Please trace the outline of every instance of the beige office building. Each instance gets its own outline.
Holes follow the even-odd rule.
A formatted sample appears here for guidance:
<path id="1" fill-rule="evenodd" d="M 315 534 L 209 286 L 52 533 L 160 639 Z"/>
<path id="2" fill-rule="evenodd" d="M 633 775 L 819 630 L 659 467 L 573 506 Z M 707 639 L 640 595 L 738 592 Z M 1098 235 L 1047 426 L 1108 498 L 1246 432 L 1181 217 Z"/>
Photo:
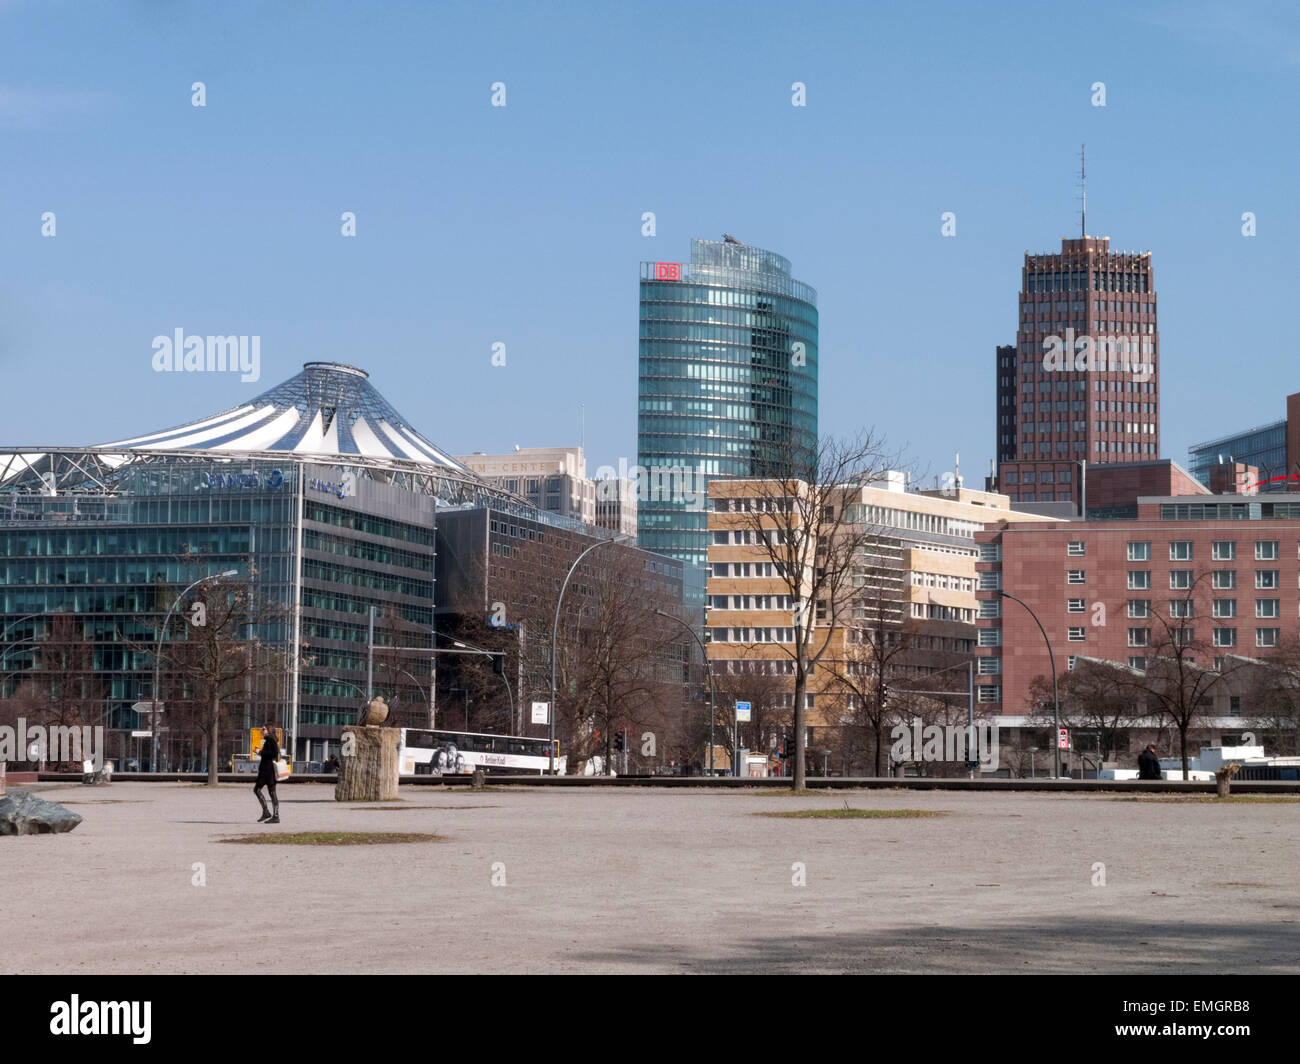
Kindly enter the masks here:
<path id="1" fill-rule="evenodd" d="M 585 455 L 582 447 L 516 448 L 514 452 L 503 454 L 476 453 L 457 457 L 459 461 L 494 486 L 519 494 L 537 508 L 577 519 L 589 525 L 597 525 L 596 484 L 587 477 Z"/>

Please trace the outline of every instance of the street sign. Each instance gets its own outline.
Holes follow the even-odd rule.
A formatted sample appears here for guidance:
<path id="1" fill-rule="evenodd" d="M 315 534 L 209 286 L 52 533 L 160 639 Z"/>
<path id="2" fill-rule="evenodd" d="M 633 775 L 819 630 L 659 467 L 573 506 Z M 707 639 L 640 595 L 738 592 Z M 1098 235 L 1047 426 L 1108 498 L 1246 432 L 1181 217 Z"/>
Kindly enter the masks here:
<path id="1" fill-rule="evenodd" d="M 130 734 L 132 739 L 147 739 L 152 737 L 152 732 L 148 730 L 133 730 Z"/>
<path id="2" fill-rule="evenodd" d="M 531 722 L 534 724 L 545 724 L 549 722 L 549 703 L 533 701 L 531 705 L 532 707 Z"/>
<path id="3" fill-rule="evenodd" d="M 1068 728 L 1060 728 L 1058 732 L 1058 749 L 1065 750 L 1070 750 L 1070 737 Z"/>
<path id="4" fill-rule="evenodd" d="M 751 719 L 751 703 L 747 701 L 737 701 L 736 706 L 736 722 L 749 722 Z"/>
<path id="5" fill-rule="evenodd" d="M 140 701 L 133 704 L 132 710 L 138 714 L 145 715 L 152 715 L 155 705 L 161 715 L 165 711 L 164 703 L 160 702 L 144 701 Z"/>

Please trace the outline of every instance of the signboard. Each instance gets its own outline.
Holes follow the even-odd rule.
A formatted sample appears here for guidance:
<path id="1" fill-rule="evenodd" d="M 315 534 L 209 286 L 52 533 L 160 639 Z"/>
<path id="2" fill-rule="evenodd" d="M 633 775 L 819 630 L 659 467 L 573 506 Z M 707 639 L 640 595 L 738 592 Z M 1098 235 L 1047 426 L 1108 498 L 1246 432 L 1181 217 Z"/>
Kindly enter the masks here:
<path id="1" fill-rule="evenodd" d="M 155 705 L 160 714 L 165 712 L 164 703 L 160 702 L 142 701 L 132 704 L 132 710 L 138 714 L 145 716 L 153 714 Z"/>
<path id="2" fill-rule="evenodd" d="M 531 722 L 534 724 L 545 724 L 549 722 L 549 702 L 535 702 L 531 703 L 532 707 Z"/>
<path id="3" fill-rule="evenodd" d="M 680 263 L 660 262 L 655 262 L 655 280 L 681 281 L 682 277 L 682 268 Z"/>
<path id="4" fill-rule="evenodd" d="M 250 755 L 255 756 L 260 752 L 264 741 L 262 728 L 255 727 L 250 729 Z M 283 730 L 277 726 L 273 731 L 275 735 L 277 743 L 283 752 L 284 747 Z"/>
<path id="5" fill-rule="evenodd" d="M 1060 728 L 1058 734 L 1058 749 L 1065 750 L 1070 750 L 1070 742 L 1069 729 L 1065 728 Z"/>
<path id="6" fill-rule="evenodd" d="M 749 722 L 751 719 L 751 703 L 747 701 L 737 701 L 736 706 L 736 722 Z"/>
<path id="7" fill-rule="evenodd" d="M 152 732 L 148 730 L 133 730 L 130 734 L 131 738 L 136 739 L 148 739 L 152 737 Z"/>

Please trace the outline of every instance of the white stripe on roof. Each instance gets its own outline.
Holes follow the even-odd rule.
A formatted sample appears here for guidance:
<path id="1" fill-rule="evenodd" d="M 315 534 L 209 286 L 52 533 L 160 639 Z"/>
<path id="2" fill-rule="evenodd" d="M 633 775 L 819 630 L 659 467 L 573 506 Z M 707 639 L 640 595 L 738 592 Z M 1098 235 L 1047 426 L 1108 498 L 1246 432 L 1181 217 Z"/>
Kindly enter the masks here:
<path id="1" fill-rule="evenodd" d="M 400 453 L 398 456 L 403 456 L 426 465 L 429 460 L 428 456 L 403 438 L 399 432 L 386 421 L 379 421 L 378 427 Z"/>
<path id="2" fill-rule="evenodd" d="M 147 441 L 156 440 L 178 433 L 186 433 L 237 417 L 253 408 L 245 405 L 237 408 L 194 423 L 152 434 L 120 441 L 113 443 L 98 445 L 103 447 L 124 446 L 133 446 L 141 444 Z"/>
<path id="3" fill-rule="evenodd" d="M 352 423 L 352 434 L 359 451 L 363 456 L 372 457 L 393 457 L 390 451 L 374 433 L 364 419 L 359 417 Z"/>
<path id="4" fill-rule="evenodd" d="M 222 450 L 257 451 L 270 449 L 272 445 L 285 437 L 299 422 L 302 416 L 296 407 L 290 406 L 284 412 L 267 424 L 236 439 L 216 445 L 213 449 Z"/>
<path id="5" fill-rule="evenodd" d="M 421 439 L 411 430 L 405 426 L 398 426 L 399 430 L 417 446 L 430 455 L 440 463 L 455 468 L 461 465 L 454 457 L 444 454 L 431 444 Z"/>
<path id="6" fill-rule="evenodd" d="M 314 453 L 319 453 L 323 452 L 322 441 L 323 434 L 322 425 L 323 416 L 319 408 L 315 414 L 310 425 L 299 442 L 292 448 L 295 453 L 307 452 Z"/>
<path id="7" fill-rule="evenodd" d="M 274 405 L 268 405 L 245 414 L 241 417 L 223 424 L 209 427 L 181 436 L 165 439 L 160 439 L 155 442 L 141 445 L 146 449 L 182 448 L 203 443 L 252 425 L 274 413 L 275 409 Z M 297 417 L 296 409 L 290 408 Z"/>

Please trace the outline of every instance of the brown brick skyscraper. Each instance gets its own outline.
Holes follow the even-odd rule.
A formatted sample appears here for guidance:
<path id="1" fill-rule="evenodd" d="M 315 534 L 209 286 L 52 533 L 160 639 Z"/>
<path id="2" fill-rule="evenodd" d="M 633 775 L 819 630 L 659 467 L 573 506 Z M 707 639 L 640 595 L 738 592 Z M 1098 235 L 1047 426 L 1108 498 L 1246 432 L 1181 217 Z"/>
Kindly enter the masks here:
<path id="1" fill-rule="evenodd" d="M 1017 345 L 996 349 L 998 488 L 1015 499 L 1027 501 L 1078 501 L 1079 463 L 1147 462 L 1159 456 L 1159 341 L 1156 298 L 1150 253 L 1111 253 L 1108 238 L 1086 237 L 1062 240 L 1061 252 L 1025 256 L 1019 305 Z"/>

